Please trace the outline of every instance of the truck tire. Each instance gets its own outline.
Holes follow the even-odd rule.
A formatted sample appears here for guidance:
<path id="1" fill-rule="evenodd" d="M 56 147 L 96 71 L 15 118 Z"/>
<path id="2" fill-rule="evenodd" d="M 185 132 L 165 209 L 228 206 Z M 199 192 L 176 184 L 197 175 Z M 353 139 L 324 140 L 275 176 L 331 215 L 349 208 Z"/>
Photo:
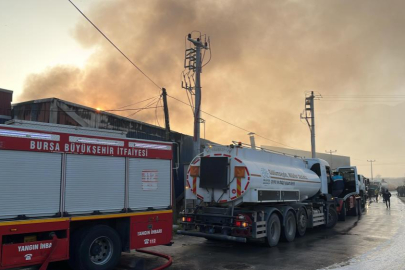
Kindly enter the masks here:
<path id="1" fill-rule="evenodd" d="M 294 241 L 297 227 L 296 220 L 294 213 L 292 211 L 288 211 L 285 217 L 284 218 L 284 226 L 282 229 L 282 239 L 287 242 L 291 242 Z"/>
<path id="2" fill-rule="evenodd" d="M 329 209 L 328 220 L 329 222 L 324 226 L 327 228 L 333 228 L 336 224 L 338 219 L 338 215 L 336 209 L 334 207 L 330 206 Z"/>
<path id="3" fill-rule="evenodd" d="M 307 222 L 308 220 L 306 212 L 304 208 L 302 207 L 300 208 L 299 208 L 297 216 L 297 225 L 296 234 L 299 238 L 300 237 L 304 236 L 307 228 Z"/>
<path id="4" fill-rule="evenodd" d="M 359 215 L 359 211 L 357 210 L 359 210 L 358 205 L 359 205 L 358 200 L 355 200 L 355 206 L 353 208 L 353 214 L 354 216 L 358 216 Z"/>
<path id="5" fill-rule="evenodd" d="M 346 211 L 346 207 L 345 202 L 343 202 L 341 210 L 339 214 L 338 220 L 341 221 L 345 221 L 346 219 L 346 215 L 347 215 Z"/>
<path id="6" fill-rule="evenodd" d="M 362 212 L 363 208 L 362 210 L 362 203 L 361 205 L 360 200 L 358 204 L 357 203 L 358 207 L 358 215 L 359 217 L 362 216 Z"/>
<path id="7" fill-rule="evenodd" d="M 281 233 L 281 224 L 279 216 L 275 213 L 273 213 L 269 218 L 267 224 L 267 234 L 266 243 L 269 247 L 273 247 L 277 245 L 279 241 Z"/>
<path id="8" fill-rule="evenodd" d="M 355 200 L 354 203 L 353 209 L 352 207 L 348 212 L 349 215 L 352 216 L 358 216 L 358 200 Z"/>
<path id="9" fill-rule="evenodd" d="M 76 270 L 112 270 L 119 262 L 121 255 L 121 241 L 117 232 L 111 227 L 104 225 L 98 225 L 80 230 L 76 232 L 72 239 L 70 255 L 71 257 L 69 262 L 72 268 Z"/>

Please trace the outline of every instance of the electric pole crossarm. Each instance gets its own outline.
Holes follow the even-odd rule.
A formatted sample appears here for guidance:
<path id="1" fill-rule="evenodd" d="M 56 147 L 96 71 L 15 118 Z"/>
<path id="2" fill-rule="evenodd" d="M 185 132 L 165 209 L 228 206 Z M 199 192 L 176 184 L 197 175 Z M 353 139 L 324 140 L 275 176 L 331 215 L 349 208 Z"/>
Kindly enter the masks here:
<path id="1" fill-rule="evenodd" d="M 191 42 L 197 47 L 203 48 L 204 49 L 208 49 L 208 47 L 202 43 L 199 39 L 195 40 L 193 39 L 189 36 L 187 40 Z"/>

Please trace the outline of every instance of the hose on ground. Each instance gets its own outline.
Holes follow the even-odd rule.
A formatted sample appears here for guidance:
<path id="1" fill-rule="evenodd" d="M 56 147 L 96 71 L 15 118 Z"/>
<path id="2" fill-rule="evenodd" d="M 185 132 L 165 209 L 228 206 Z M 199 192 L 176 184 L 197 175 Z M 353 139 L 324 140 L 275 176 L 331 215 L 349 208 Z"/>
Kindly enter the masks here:
<path id="1" fill-rule="evenodd" d="M 172 263 L 172 257 L 168 255 L 152 251 L 146 250 L 137 249 L 136 251 L 142 253 L 148 254 L 164 258 L 168 261 L 163 265 L 153 269 L 154 270 L 161 270 L 165 269 L 171 265 Z"/>

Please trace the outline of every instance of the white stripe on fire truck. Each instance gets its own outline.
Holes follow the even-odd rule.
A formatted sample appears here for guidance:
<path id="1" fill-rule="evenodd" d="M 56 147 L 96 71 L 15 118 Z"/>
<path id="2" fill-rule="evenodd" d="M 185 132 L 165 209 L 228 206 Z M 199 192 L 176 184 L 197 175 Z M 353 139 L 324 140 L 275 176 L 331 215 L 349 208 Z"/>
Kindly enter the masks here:
<path id="1" fill-rule="evenodd" d="M 0 129 L 0 136 L 9 137 L 13 137 L 31 139 L 49 140 L 56 141 L 60 141 L 60 135 L 41 133 L 23 132 L 19 131 L 9 130 L 4 129 Z"/>
<path id="2" fill-rule="evenodd" d="M 124 146 L 124 141 L 111 140 L 103 139 L 90 138 L 73 136 L 69 136 L 69 142 L 85 143 L 90 144 L 104 145 L 119 146 Z"/>
<path id="3" fill-rule="evenodd" d="M 171 146 L 170 145 L 154 144 L 141 143 L 135 142 L 130 142 L 128 143 L 129 147 L 140 148 L 152 149 L 163 150 L 171 150 Z"/>

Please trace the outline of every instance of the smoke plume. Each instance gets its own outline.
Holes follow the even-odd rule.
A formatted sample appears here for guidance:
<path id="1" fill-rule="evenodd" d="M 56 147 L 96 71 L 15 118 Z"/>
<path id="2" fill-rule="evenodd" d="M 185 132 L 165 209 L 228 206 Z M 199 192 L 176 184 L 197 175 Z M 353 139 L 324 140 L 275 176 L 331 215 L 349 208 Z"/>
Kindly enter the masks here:
<path id="1" fill-rule="evenodd" d="M 172 0 L 128 1 L 119 0 L 102 2 L 90 10 L 84 10 L 88 17 L 147 74 L 172 96 L 187 102 L 185 90 L 181 88 L 181 72 L 183 68 L 185 35 L 196 29 L 211 36 L 212 60 L 202 71 L 202 109 L 228 121 L 276 141 L 300 149 L 310 149 L 310 136 L 306 124 L 300 123 L 299 114 L 304 109 L 304 92 L 313 90 L 325 95 L 388 95 L 404 93 L 405 64 L 404 59 L 405 37 L 403 33 L 405 2 L 400 0 L 316 1 L 280 0 L 271 1 L 249 0 L 191 0 Z M 92 107 L 115 109 L 160 94 L 159 90 L 132 66 L 83 18 L 74 28 L 73 36 L 83 47 L 96 49 L 83 69 L 67 66 L 56 66 L 27 78 L 21 101 L 53 96 Z M 403 118 L 397 114 L 404 111 L 404 102 L 395 106 L 366 103 L 359 104 L 322 100 L 316 103 L 317 123 L 317 150 L 337 149 L 339 154 L 352 156 L 352 163 L 366 166 L 366 158 L 397 161 L 395 152 L 405 147 Z M 228 143 L 232 140 L 249 141 L 246 133 L 202 113 L 206 123 L 206 138 L 221 143 Z M 169 105 L 172 129 L 192 135 L 193 118 L 190 108 L 169 98 Z M 401 167 L 377 167 L 376 171 L 388 176 L 404 176 Z M 145 110 L 136 115 L 136 119 L 156 124 L 155 110 Z M 258 137 L 258 144 L 278 145 Z M 162 113 L 160 109 L 158 116 L 162 124 Z M 366 175 L 369 167 L 361 167 Z M 132 112 L 123 112 L 124 117 Z"/>

